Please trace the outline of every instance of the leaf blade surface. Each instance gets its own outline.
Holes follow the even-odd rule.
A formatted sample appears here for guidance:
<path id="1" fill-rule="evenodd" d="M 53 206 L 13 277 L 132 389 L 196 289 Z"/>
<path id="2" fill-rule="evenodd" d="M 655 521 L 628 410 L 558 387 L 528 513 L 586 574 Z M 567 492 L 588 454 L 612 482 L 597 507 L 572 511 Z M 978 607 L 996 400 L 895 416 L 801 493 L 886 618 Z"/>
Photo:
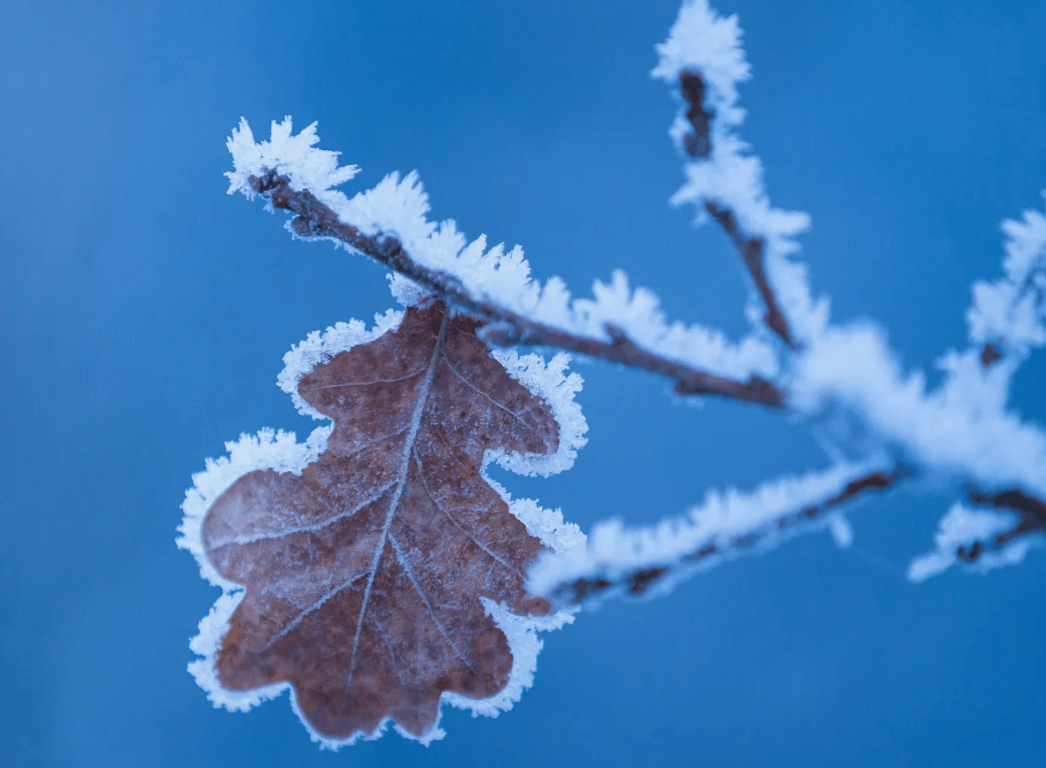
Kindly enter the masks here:
<path id="1" fill-rule="evenodd" d="M 293 686 L 302 717 L 323 737 L 337 740 L 376 732 L 387 717 L 418 738 L 435 729 L 441 693 L 452 692 L 474 699 L 490 698 L 505 687 L 513 662 L 508 642 L 478 598 L 485 597 L 520 615 L 544 616 L 549 605 L 526 595 L 522 575 L 542 548 L 482 474 L 489 451 L 549 456 L 558 449 L 559 429 L 550 407 L 507 373 L 476 335 L 476 320 L 451 316 L 438 301 L 428 307 L 408 309 L 398 329 L 333 357 L 302 377 L 297 389 L 304 402 L 335 422 L 325 450 L 298 475 L 261 469 L 244 475 L 216 500 L 203 520 L 203 553 L 222 577 L 246 588 L 214 661 L 220 685 L 231 690 L 251 690 L 286 682 Z"/>

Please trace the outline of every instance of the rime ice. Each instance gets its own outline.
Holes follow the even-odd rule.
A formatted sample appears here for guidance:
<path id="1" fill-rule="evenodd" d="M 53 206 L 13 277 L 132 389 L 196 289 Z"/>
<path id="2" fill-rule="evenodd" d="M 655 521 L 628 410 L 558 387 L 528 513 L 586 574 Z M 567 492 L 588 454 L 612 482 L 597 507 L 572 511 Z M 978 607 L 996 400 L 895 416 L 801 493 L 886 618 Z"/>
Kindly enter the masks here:
<path id="1" fill-rule="evenodd" d="M 332 187 L 355 176 L 356 166 L 337 169 L 335 152 L 318 149 L 315 123 L 293 137 L 290 117 L 273 124 L 271 139 L 257 145 L 245 120 L 228 141 L 236 169 L 230 173 L 229 193 L 241 192 L 251 198 L 256 194 L 246 180 L 267 170 L 288 176 L 293 190 L 307 189 L 345 221 L 365 233 L 395 235 L 417 263 L 454 276 L 472 294 L 549 325 L 592 338 L 607 339 L 606 322 L 613 322 L 637 343 L 654 352 L 728 376 L 745 377 L 754 373 L 770 378 L 778 373 L 778 361 L 773 347 L 753 334 L 736 344 L 716 329 L 667 320 L 654 293 L 646 288 L 631 289 L 624 273 L 617 270 L 608 284 L 595 280 L 592 298 L 573 299 L 565 284 L 555 276 L 543 284 L 531 279 L 530 266 L 519 246 L 506 250 L 502 243 L 489 247 L 484 234 L 470 241 L 449 220 L 437 223 L 427 219 L 430 205 L 417 174 L 390 174 L 375 186 L 349 198 Z"/>
<path id="2" fill-rule="evenodd" d="M 961 496 L 941 519 L 932 551 L 913 560 L 907 576 L 919 582 L 960 562 L 975 572 L 1019 563 L 1046 530 L 1046 431 L 1022 418 L 1008 405 L 1013 374 L 1028 356 L 1046 344 L 1046 215 L 1036 210 L 1004 223 L 1005 253 L 1002 278 L 974 283 L 966 347 L 940 355 L 941 384 L 930 388 L 923 370 L 904 371 L 882 328 L 871 323 L 832 324 L 828 299 L 814 295 L 805 264 L 797 260 L 799 236 L 811 226 L 808 214 L 773 206 L 766 188 L 762 163 L 739 134 L 745 118 L 738 87 L 751 77 L 736 16 L 722 17 L 704 0 L 685 0 L 651 74 L 682 94 L 685 104 L 668 132 L 684 156 L 683 183 L 670 202 L 695 206 L 698 223 L 718 222 L 735 242 L 753 283 L 747 314 L 754 328 L 737 342 L 714 328 L 667 319 L 653 291 L 631 287 L 623 271 L 594 284 L 591 298 L 574 298 L 561 279 L 534 280 L 522 249 L 465 237 L 452 221 L 430 222 L 428 198 L 416 173 L 386 175 L 377 185 L 349 196 L 336 189 L 358 175 L 358 166 L 338 166 L 338 153 L 319 149 L 315 122 L 295 136 L 290 118 L 272 124 L 270 139 L 258 143 L 244 120 L 227 141 L 233 160 L 229 191 L 277 200 L 258 180 L 275 178 L 304 205 L 320 202 L 325 229 L 287 226 L 298 238 L 326 239 L 351 250 L 359 248 L 402 273 L 404 260 L 419 268 L 409 275 L 440 275 L 442 292 L 398 272 L 391 277 L 392 294 L 416 314 L 441 299 L 476 326 L 475 344 L 500 338 L 480 335 L 510 317 L 542 327 L 547 346 L 583 352 L 665 375 L 678 362 L 707 377 L 727 377 L 731 386 L 691 390 L 779 408 L 824 433 L 830 465 L 818 471 L 764 482 L 752 491 L 711 492 L 685 517 L 638 529 L 616 521 L 599 524 L 587 541 L 576 527 L 530 500 L 514 500 L 484 473 L 489 461 L 528 475 L 566 470 L 584 441 L 585 423 L 573 399 L 581 380 L 566 373 L 567 355 L 549 361 L 508 348 L 484 352 L 484 361 L 540 400 L 558 431 L 558 448 L 542 453 L 507 449 L 492 442 L 482 456 L 483 489 L 507 503 L 520 545 L 533 556 L 515 565 L 531 592 L 551 596 L 569 609 L 613 595 L 659 595 L 695 572 L 743 554 L 763 552 L 798 534 L 826 530 L 841 549 L 850 547 L 855 534 L 842 508 L 854 499 L 922 478 Z M 191 646 L 202 657 L 189 667 L 216 705 L 243 710 L 286 689 L 287 682 L 261 677 L 251 686 L 225 686 L 217 660 L 245 595 L 228 562 L 217 568 L 214 539 L 207 543 L 206 514 L 242 477 L 265 470 L 293 485 L 344 441 L 337 427 L 318 427 L 303 445 L 287 434 L 268 431 L 227 444 L 230 456 L 208 463 L 187 494 L 179 544 L 196 554 L 204 577 L 224 590 Z M 497 599 L 477 594 L 467 604 L 476 625 L 496 627 L 511 647 L 511 660 L 489 674 L 480 697 L 463 676 L 437 696 L 442 701 L 492 715 L 510 706 L 532 681 L 540 643 L 536 633 L 570 621 L 568 609 L 546 616 L 524 610 L 521 581 Z M 325 418 L 301 389 L 302 381 L 338 356 L 397 332 L 406 315 L 390 310 L 370 330 L 355 320 L 312 334 L 288 353 L 278 382 L 302 413 Z M 329 747 L 378 734 L 396 717 L 402 732 L 426 742 L 441 735 L 436 719 L 422 723 L 409 708 L 356 723 L 351 734 L 318 730 L 294 694 L 291 702 L 316 739 Z M 239 528 L 221 541 L 253 546 L 264 534 Z M 421 594 L 420 582 L 405 566 L 407 550 L 392 546 L 406 579 Z M 334 599 L 320 588 L 302 616 Z M 741 397 L 740 387 L 775 393 L 773 397 Z M 385 550 L 377 547 L 365 595 Z M 315 523 L 300 523 L 292 531 L 312 534 Z M 398 248 L 397 259 L 383 260 L 382 248 Z M 527 345 L 528 339 L 518 334 L 505 343 Z M 627 347 L 631 358 L 604 354 Z M 291 634 L 304 618 L 284 623 Z"/>

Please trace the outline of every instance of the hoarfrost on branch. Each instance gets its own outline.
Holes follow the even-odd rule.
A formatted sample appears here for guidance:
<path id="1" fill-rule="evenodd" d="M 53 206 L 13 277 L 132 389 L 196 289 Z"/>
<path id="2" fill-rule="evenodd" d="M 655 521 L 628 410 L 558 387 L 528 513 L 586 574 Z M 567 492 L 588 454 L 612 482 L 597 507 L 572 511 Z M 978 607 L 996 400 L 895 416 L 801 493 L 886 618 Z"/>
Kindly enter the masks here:
<path id="1" fill-rule="evenodd" d="M 746 553 L 764 551 L 801 532 L 826 531 L 845 549 L 854 537 L 844 512 L 849 504 L 869 494 L 887 492 L 921 480 L 954 489 L 956 500 L 943 516 L 931 551 L 912 560 L 908 578 L 918 582 L 957 564 L 975 572 L 1018 563 L 1046 530 L 1046 434 L 1007 405 L 1014 372 L 1046 339 L 1046 214 L 1033 209 L 1002 225 L 1005 251 L 1001 277 L 973 284 L 966 347 L 944 351 L 937 362 L 943 378 L 932 388 L 921 370 L 904 371 L 881 328 L 868 322 L 832 323 L 829 300 L 814 293 L 805 263 L 798 260 L 799 237 L 809 226 L 808 214 L 773 207 L 764 184 L 762 163 L 740 135 L 746 114 L 739 104 L 738 85 L 751 77 L 737 17 L 722 18 L 703 0 L 685 0 L 651 74 L 668 84 L 681 106 L 669 132 L 683 159 L 684 183 L 670 201 L 695 208 L 697 223 L 718 225 L 732 239 L 750 279 L 749 333 L 737 340 L 712 327 L 667 318 L 653 290 L 631 286 L 624 272 L 615 272 L 609 283 L 595 281 L 591 297 L 575 297 L 560 278 L 537 281 L 520 247 L 489 246 L 484 236 L 469 241 L 451 221 L 430 221 L 428 200 L 416 173 L 388 175 L 374 187 L 348 196 L 337 188 L 357 174 L 357 165 L 339 166 L 337 153 L 319 148 L 315 122 L 294 135 L 290 118 L 273 123 L 269 139 L 258 142 L 244 120 L 227 141 L 234 163 L 229 189 L 293 214 L 286 225 L 295 238 L 327 241 L 374 259 L 390 269 L 392 294 L 407 307 L 436 298 L 480 323 L 478 334 L 499 360 L 510 361 L 515 347 L 534 347 L 609 361 L 665 376 L 682 396 L 725 398 L 773 410 L 825 431 L 842 444 L 850 433 L 863 436 L 832 455 L 849 455 L 800 476 L 772 479 L 750 491 L 712 491 L 689 513 L 656 526 L 634 528 L 617 521 L 602 523 L 582 545 L 544 551 L 529 570 L 527 588 L 567 611 L 615 595 L 659 594 L 697 571 Z M 289 462 L 296 468 L 316 453 L 311 447 Z M 249 441 L 234 449 L 232 459 L 258 446 Z M 366 335 L 356 326 L 329 334 Z M 287 381 L 296 375 L 289 355 Z"/>

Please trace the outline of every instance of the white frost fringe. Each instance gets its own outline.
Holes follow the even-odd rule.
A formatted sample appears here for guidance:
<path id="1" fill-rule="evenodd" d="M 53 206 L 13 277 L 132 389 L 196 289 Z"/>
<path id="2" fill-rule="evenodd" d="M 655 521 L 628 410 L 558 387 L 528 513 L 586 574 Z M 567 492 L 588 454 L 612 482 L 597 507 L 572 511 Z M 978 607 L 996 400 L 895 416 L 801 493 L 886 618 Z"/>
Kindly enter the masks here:
<path id="1" fill-rule="evenodd" d="M 357 166 L 337 168 L 336 153 L 313 147 L 318 141 L 315 122 L 293 137 L 291 117 L 272 123 L 270 140 L 257 143 L 245 119 L 227 140 L 235 170 L 226 174 L 230 181 L 229 193 L 240 192 L 252 198 L 256 195 L 246 179 L 270 169 L 287 176 L 293 190 L 308 189 L 341 218 L 370 236 L 380 232 L 397 236 L 418 264 L 455 276 L 473 297 L 483 298 L 535 320 L 575 334 L 609 341 L 604 325 L 611 320 L 636 343 L 656 353 L 728 377 L 746 378 L 753 373 L 769 379 L 779 372 L 775 348 L 754 334 L 735 345 L 720 331 L 702 326 L 668 322 L 654 293 L 642 287 L 632 291 L 623 272 L 615 272 L 610 283 L 594 282 L 593 298 L 573 300 L 563 281 L 554 277 L 542 285 L 530 277 L 530 268 L 519 245 L 507 251 L 501 243 L 488 248 L 484 234 L 469 242 L 450 219 L 437 223 L 427 220 L 430 204 L 416 173 L 388 175 L 374 187 L 349 198 L 334 187 L 353 177 Z M 408 280 L 394 279 L 394 294 L 407 287 Z"/>
<path id="2" fill-rule="evenodd" d="M 1002 346 L 1006 357 L 1024 358 L 1032 350 L 1046 345 L 1046 256 L 1046 216 L 1038 211 L 1024 210 L 1021 221 L 1007 220 L 1001 225 L 1006 238 L 1005 246 L 1006 254 L 1003 264 L 1005 277 L 992 283 L 979 281 L 973 286 L 974 302 L 967 314 L 970 340 L 975 344 L 995 343 Z"/>
<path id="3" fill-rule="evenodd" d="M 205 579 L 223 590 L 208 615 L 201 620 L 198 634 L 190 642 L 190 649 L 199 656 L 187 668 L 215 706 L 243 712 L 290 689 L 291 707 L 316 743 L 333 751 L 362 739 L 379 738 L 393 721 L 386 717 L 372 733 L 356 732 L 344 739 L 332 739 L 314 730 L 302 714 L 292 685 L 282 683 L 244 692 L 227 690 L 219 684 L 214 658 L 229 627 L 230 618 L 245 594 L 241 586 L 222 578 L 205 556 L 202 539 L 202 521 L 212 505 L 237 479 L 250 472 L 267 468 L 298 475 L 325 450 L 332 425 L 316 427 L 304 444 L 296 442 L 295 434 L 267 429 L 225 444 L 228 456 L 206 460 L 206 470 L 193 475 L 194 486 L 187 491 L 177 545 L 193 554 Z M 550 456 L 534 456 L 502 451 L 487 451 L 481 473 L 528 530 L 556 552 L 584 545 L 585 536 L 575 524 L 564 522 L 561 510 L 546 510 L 530 499 L 512 499 L 507 490 L 487 475 L 487 467 L 492 461 L 515 473 L 546 476 L 568 469 L 586 440 L 587 425 L 574 396 L 582 387 L 580 375 L 566 372 L 569 356 L 557 354 L 549 364 L 536 354 L 520 356 L 511 350 L 491 353 L 517 381 L 549 405 L 560 428 L 558 450 Z M 486 611 L 505 634 L 514 659 L 507 686 L 489 699 L 472 699 L 455 693 L 443 693 L 440 701 L 479 715 L 492 716 L 509 709 L 532 684 L 542 643 L 536 632 L 554 630 L 573 621 L 573 611 L 561 611 L 549 617 L 516 616 L 503 606 L 481 597 Z M 375 325 L 369 330 L 358 320 L 337 324 L 323 333 L 313 332 L 284 356 L 285 366 L 276 381 L 292 397 L 298 410 L 317 419 L 326 419 L 302 400 L 296 388 L 302 376 L 339 353 L 368 342 L 399 327 L 403 313 L 391 310 L 375 317 Z M 438 722 L 419 738 L 395 725 L 398 733 L 427 745 L 445 735 Z M 393 294 L 411 304 L 419 295 L 409 285 L 393 282 Z"/>
<path id="4" fill-rule="evenodd" d="M 720 554 L 705 557 L 696 567 L 682 568 L 660 580 L 647 595 L 659 595 L 670 591 L 682 578 L 743 554 L 764 551 L 801 532 L 827 529 L 838 546 L 845 549 L 852 541 L 853 535 L 848 523 L 839 513 L 833 513 L 804 525 L 778 531 L 775 524 L 780 517 L 816 505 L 841 492 L 850 481 L 882 468 L 881 464 L 868 463 L 860 465 L 838 465 L 829 469 L 795 478 L 784 478 L 762 485 L 750 494 L 728 489 L 725 493 L 709 492 L 703 504 L 692 509 L 686 518 L 665 521 L 650 527 L 627 528 L 616 520 L 601 523 L 592 532 L 585 547 L 578 547 L 565 552 L 543 553 L 528 573 L 528 588 L 535 594 L 549 594 L 559 585 L 568 584 L 580 578 L 604 578 L 618 584 L 629 574 L 648 568 L 677 567 L 689 555 L 712 543 Z M 731 543 L 743 535 L 753 535 L 757 542 L 749 549 L 739 549 Z M 604 592 L 601 600 L 611 595 Z"/>
<path id="5" fill-rule="evenodd" d="M 960 546 L 970 546 L 976 542 L 986 543 L 994 536 L 1012 528 L 1017 523 L 1017 516 L 1012 513 L 971 509 L 956 501 L 940 521 L 938 531 L 935 536 L 936 549 L 911 561 L 907 574 L 909 581 L 920 582 L 943 572 L 958 562 L 957 552 Z M 978 573 L 985 573 L 991 570 L 1021 563 L 1031 547 L 1042 544 L 1041 536 L 1030 537 L 1026 536 L 1009 543 L 999 551 L 985 551 L 972 563 L 965 563 L 966 570 Z"/>

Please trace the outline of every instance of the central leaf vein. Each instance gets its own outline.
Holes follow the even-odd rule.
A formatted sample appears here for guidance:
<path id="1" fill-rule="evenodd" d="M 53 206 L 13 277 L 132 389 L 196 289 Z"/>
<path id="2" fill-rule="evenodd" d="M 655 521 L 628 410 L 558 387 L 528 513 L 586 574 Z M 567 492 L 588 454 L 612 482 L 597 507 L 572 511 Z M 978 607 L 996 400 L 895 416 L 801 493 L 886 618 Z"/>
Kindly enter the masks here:
<path id="1" fill-rule="evenodd" d="M 420 427 L 424 410 L 440 363 L 449 323 L 449 312 L 443 317 L 426 374 L 420 386 L 400 461 L 399 472 L 381 533 L 377 542 L 357 620 L 350 657 L 348 678 L 351 680 L 365 616 L 382 555 L 388 541 L 392 524 L 409 475 L 410 460 Z"/>

